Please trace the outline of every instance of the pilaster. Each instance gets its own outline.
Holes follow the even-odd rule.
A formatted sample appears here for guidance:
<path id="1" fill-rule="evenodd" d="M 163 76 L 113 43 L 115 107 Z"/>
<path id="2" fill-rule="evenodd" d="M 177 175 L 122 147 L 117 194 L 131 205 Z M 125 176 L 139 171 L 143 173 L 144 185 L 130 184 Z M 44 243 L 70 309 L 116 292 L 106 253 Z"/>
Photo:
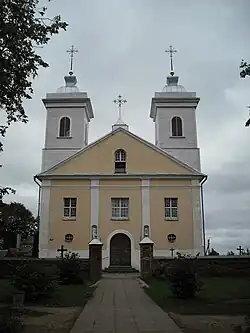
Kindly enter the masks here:
<path id="1" fill-rule="evenodd" d="M 200 186 L 197 181 L 193 180 L 192 183 L 192 198 L 193 218 L 193 249 L 197 251 L 197 252 L 202 251 L 202 232 L 201 213 L 201 205 L 200 198 L 201 200 L 200 193 Z"/>
<path id="2" fill-rule="evenodd" d="M 142 211 L 142 222 L 141 239 L 143 239 L 145 237 L 149 237 L 150 231 L 150 180 L 148 179 L 142 179 L 141 182 L 141 191 Z M 148 227 L 148 234 L 145 234 L 145 227 Z"/>
<path id="3" fill-rule="evenodd" d="M 98 238 L 99 236 L 99 180 L 97 179 L 93 179 L 92 178 L 90 187 L 91 189 L 91 209 L 90 228 L 90 240 L 92 240 L 94 238 Z M 95 228 L 92 226 L 96 226 L 96 228 Z"/>
<path id="4" fill-rule="evenodd" d="M 39 258 L 46 258 L 48 257 L 49 245 L 49 224 L 50 212 L 49 207 L 50 203 L 51 181 L 49 180 L 44 180 L 43 179 L 41 189 L 40 208 L 40 212 L 39 239 Z"/>

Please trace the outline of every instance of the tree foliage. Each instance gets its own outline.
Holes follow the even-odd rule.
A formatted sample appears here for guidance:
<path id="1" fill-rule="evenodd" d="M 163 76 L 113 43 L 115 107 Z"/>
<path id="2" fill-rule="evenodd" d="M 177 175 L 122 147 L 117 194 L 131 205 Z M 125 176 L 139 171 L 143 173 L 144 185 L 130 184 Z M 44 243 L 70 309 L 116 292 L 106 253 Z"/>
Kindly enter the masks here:
<path id="1" fill-rule="evenodd" d="M 243 60 L 242 59 L 240 66 L 241 71 L 240 72 L 240 76 L 241 78 L 245 78 L 246 76 L 250 76 L 250 64 Z"/>
<path id="2" fill-rule="evenodd" d="M 51 18 L 46 16 L 47 12 L 47 7 L 39 2 L 39 0 L 1 0 L 0 21 L 0 110 L 5 113 L 6 123 L 0 126 L 0 136 L 5 136 L 7 128 L 14 122 L 22 122 L 27 123 L 28 119 L 27 115 L 23 106 L 23 100 L 32 98 L 33 91 L 32 86 L 33 80 L 38 74 L 39 68 L 50 66 L 38 53 L 39 48 L 48 43 L 52 36 L 59 33 L 61 29 L 66 30 L 67 23 L 62 21 L 60 15 Z M 4 195 L 14 191 L 13 189 L 0 187 L 0 202 Z M 0 152 L 3 148 L 2 141 L 0 143 Z M 52 0 L 42 0 L 49 3 Z"/>
<path id="3" fill-rule="evenodd" d="M 8 231 L 13 233 L 22 235 L 24 237 L 34 234 L 37 230 L 38 227 L 36 218 L 35 220 L 32 214 L 22 203 L 12 202 L 9 204 L 1 203 L 0 210 L 0 226 L 2 231 Z"/>

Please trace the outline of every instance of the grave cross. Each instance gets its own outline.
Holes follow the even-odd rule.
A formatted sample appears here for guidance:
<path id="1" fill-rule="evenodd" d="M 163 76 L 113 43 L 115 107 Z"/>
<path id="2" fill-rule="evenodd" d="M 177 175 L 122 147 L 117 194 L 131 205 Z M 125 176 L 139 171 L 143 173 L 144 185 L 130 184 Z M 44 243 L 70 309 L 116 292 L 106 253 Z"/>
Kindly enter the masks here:
<path id="1" fill-rule="evenodd" d="M 64 256 L 64 252 L 65 252 L 69 251 L 65 248 L 64 249 L 64 245 L 61 245 L 60 249 L 57 249 L 57 252 L 60 252 L 60 256 L 62 260 Z"/>
<path id="2" fill-rule="evenodd" d="M 170 248 L 171 254 L 172 258 L 175 250 L 172 246 L 172 248 Z"/>
<path id="3" fill-rule="evenodd" d="M 244 249 L 240 246 L 236 249 L 239 251 L 239 255 L 242 255 L 244 251 Z"/>

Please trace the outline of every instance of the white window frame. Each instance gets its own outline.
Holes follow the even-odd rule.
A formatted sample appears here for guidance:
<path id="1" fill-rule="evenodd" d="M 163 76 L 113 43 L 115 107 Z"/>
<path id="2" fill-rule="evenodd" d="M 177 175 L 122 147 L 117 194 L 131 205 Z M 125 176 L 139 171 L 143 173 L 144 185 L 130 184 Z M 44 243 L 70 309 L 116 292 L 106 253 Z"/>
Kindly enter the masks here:
<path id="1" fill-rule="evenodd" d="M 75 197 L 64 197 L 63 200 L 63 219 L 66 220 L 76 220 L 77 212 L 77 198 Z M 69 200 L 69 206 L 65 206 L 65 200 Z M 76 202 L 75 206 L 73 205 L 72 204 L 72 200 L 75 200 Z M 68 214 L 65 215 L 65 210 L 68 210 Z"/>
<path id="2" fill-rule="evenodd" d="M 71 127 L 72 121 L 71 117 L 70 117 L 67 115 L 60 117 L 59 121 L 58 132 L 58 138 L 71 138 Z M 61 120 L 64 118 L 68 118 L 70 123 L 69 122 L 69 127 L 68 134 L 67 132 L 63 134 L 67 134 L 65 135 L 61 136 L 60 134 L 61 130 Z"/>
<path id="3" fill-rule="evenodd" d="M 184 122 L 182 116 L 178 115 L 175 115 L 171 117 L 170 122 L 170 131 L 171 129 L 170 136 L 173 138 L 184 138 Z M 175 117 L 176 119 L 176 117 L 181 119 L 181 123 L 182 135 L 173 135 L 173 129 L 172 122 Z"/>
<path id="4" fill-rule="evenodd" d="M 165 198 L 164 199 L 164 210 L 165 220 L 179 220 L 179 201 L 177 197 L 167 197 Z M 173 202 L 174 200 L 177 201 L 177 206 L 173 205 Z M 168 207 L 167 203 L 169 199 L 169 201 L 170 205 Z M 174 211 L 176 211 L 176 214 L 173 214 Z M 169 214 L 168 215 L 168 210 L 171 213 Z M 178 216 L 175 216 L 176 215 Z"/>
<path id="5" fill-rule="evenodd" d="M 119 149 L 115 151 L 115 162 L 126 162 L 126 155 L 127 155 L 125 150 L 121 149 Z"/>
<path id="6" fill-rule="evenodd" d="M 129 198 L 127 197 L 112 197 L 111 200 L 111 220 L 128 220 L 129 218 Z"/>

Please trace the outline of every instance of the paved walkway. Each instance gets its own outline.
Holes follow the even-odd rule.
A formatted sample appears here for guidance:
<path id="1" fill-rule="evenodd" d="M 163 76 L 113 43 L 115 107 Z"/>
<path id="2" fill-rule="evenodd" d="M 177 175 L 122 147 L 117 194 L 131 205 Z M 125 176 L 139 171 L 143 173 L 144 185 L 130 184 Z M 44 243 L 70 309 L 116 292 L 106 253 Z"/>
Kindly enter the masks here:
<path id="1" fill-rule="evenodd" d="M 166 313 L 151 300 L 146 294 L 135 277 L 127 278 L 110 278 L 105 276 L 100 282 L 95 292 L 95 296 L 87 304 L 77 320 L 71 332 L 72 333 L 154 333 L 180 333 L 182 332 Z"/>

